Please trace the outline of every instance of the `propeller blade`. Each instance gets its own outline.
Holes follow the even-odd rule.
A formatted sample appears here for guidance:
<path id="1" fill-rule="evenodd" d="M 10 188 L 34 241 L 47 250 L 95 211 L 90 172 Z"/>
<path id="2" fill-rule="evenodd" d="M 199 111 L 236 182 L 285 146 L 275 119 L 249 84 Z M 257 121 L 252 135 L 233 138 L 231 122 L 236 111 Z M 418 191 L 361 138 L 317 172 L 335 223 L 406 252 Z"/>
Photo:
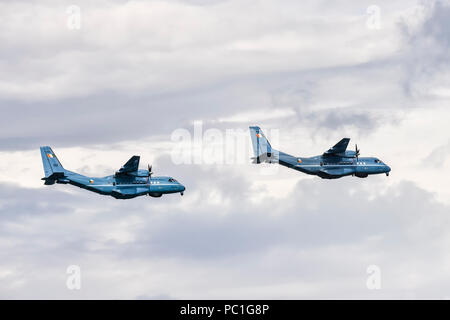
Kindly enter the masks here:
<path id="1" fill-rule="evenodd" d="M 150 179 L 153 172 L 151 171 L 152 169 L 152 167 L 149 163 L 148 166 L 148 183 L 150 183 Z"/>
<path id="2" fill-rule="evenodd" d="M 153 173 L 152 171 L 152 167 L 149 163 L 148 165 L 148 173 L 150 177 Z"/>

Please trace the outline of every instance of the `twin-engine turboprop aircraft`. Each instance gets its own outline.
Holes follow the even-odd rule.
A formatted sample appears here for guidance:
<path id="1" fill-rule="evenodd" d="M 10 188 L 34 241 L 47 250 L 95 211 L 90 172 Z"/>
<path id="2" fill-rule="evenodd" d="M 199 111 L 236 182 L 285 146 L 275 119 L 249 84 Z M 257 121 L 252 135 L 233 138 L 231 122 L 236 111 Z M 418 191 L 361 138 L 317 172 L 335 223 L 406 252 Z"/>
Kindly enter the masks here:
<path id="1" fill-rule="evenodd" d="M 40 147 L 45 175 L 43 179 L 46 185 L 51 185 L 55 183 L 64 184 L 69 184 L 104 195 L 109 195 L 117 199 L 129 199 L 144 195 L 148 195 L 154 197 L 160 197 L 164 194 L 175 193 L 180 193 L 182 196 L 186 188 L 173 178 L 160 176 L 158 177 L 152 177 L 151 166 L 148 166 L 148 170 L 139 170 L 139 156 L 134 156 L 113 175 L 100 178 L 89 177 L 64 169 L 52 149 L 48 146 Z"/>
<path id="2" fill-rule="evenodd" d="M 148 166 L 148 170 L 139 170 L 139 156 L 134 156 L 113 175 L 100 178 L 89 177 L 64 169 L 54 153 L 50 147 L 46 146 L 40 148 L 45 174 L 44 180 L 46 185 L 51 185 L 55 183 L 64 184 L 70 184 L 104 195 L 110 195 L 117 199 L 129 199 L 144 195 L 160 198 L 163 194 L 176 193 L 184 194 L 185 187 L 174 179 L 170 177 L 152 177 L 151 166 Z M 250 132 L 254 154 L 254 163 L 266 162 L 271 163 L 278 163 L 282 165 L 308 174 L 315 175 L 325 179 L 334 179 L 350 175 L 362 178 L 368 177 L 368 175 L 384 173 L 388 176 L 391 168 L 376 157 L 359 157 L 359 151 L 356 145 L 355 151 L 346 151 L 350 138 L 344 138 L 321 155 L 310 157 L 296 157 L 273 149 L 260 128 L 252 125 Z"/>
<path id="3" fill-rule="evenodd" d="M 260 128 L 256 126 L 251 126 L 250 132 L 254 154 L 254 163 L 268 162 L 269 163 L 276 163 L 308 174 L 315 175 L 325 179 L 334 179 L 350 175 L 362 178 L 368 177 L 370 175 L 384 173 L 389 176 L 390 167 L 377 158 L 373 157 L 359 157 L 359 151 L 356 145 L 355 151 L 346 151 L 350 138 L 344 138 L 331 148 L 321 155 L 310 157 L 296 157 L 273 149 Z"/>

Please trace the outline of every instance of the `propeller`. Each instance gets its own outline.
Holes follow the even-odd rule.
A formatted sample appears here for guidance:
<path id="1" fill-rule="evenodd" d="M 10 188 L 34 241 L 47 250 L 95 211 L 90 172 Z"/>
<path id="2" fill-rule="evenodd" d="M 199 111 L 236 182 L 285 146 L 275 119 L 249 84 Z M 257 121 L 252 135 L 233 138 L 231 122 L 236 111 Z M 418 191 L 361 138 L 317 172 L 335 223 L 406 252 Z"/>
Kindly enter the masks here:
<path id="1" fill-rule="evenodd" d="M 153 175 L 152 168 L 152 167 L 149 163 L 148 166 L 148 184 L 151 178 L 152 173 Z"/>
<path id="2" fill-rule="evenodd" d="M 356 143 L 355 146 L 355 155 L 358 162 L 358 158 L 360 154 L 360 150 L 358 148 Z"/>

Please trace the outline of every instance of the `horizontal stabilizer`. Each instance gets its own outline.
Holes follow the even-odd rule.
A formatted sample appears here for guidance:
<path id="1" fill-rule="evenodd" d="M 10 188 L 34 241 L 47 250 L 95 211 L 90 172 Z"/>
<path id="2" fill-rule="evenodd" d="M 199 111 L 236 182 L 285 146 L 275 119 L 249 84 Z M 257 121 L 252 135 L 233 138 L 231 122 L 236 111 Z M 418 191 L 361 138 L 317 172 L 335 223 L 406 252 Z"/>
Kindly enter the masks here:
<path id="1" fill-rule="evenodd" d="M 278 151 L 276 151 L 271 154 L 265 153 L 267 154 L 262 154 L 256 157 L 252 157 L 251 159 L 253 164 L 266 163 L 279 163 Z"/>

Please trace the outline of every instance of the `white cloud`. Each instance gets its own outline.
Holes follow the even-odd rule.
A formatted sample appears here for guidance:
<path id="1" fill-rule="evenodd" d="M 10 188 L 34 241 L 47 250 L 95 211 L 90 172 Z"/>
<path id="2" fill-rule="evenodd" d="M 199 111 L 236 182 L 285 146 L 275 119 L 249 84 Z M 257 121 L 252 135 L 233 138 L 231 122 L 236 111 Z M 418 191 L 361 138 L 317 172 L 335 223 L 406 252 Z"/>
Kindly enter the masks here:
<path id="1" fill-rule="evenodd" d="M 32 101 L 81 96 L 85 96 L 101 90 L 118 90 L 122 92 L 165 92 L 194 87 L 243 75 L 342 66 L 367 62 L 384 57 L 396 51 L 400 42 L 395 23 L 406 7 L 384 16 L 383 29 L 374 32 L 365 28 L 365 8 L 362 4 L 357 11 L 354 6 L 311 4 L 303 3 L 300 8 L 297 2 L 285 2 L 282 6 L 272 1 L 229 1 L 203 6 L 199 6 L 178 2 L 153 1 L 149 2 L 133 1 L 124 3 L 98 2 L 94 3 L 82 1 L 77 4 L 81 8 L 81 30 L 71 30 L 66 27 L 67 12 L 62 4 L 40 3 L 2 3 L 2 31 L 0 35 L 8 61 L 2 64 L 6 73 L 0 85 L 0 94 L 8 99 Z M 391 5 L 385 2 L 386 12 Z M 334 10 L 339 10 L 342 15 L 336 15 Z"/>
<path id="2" fill-rule="evenodd" d="M 431 298 L 443 298 L 450 259 L 448 252 L 449 198 L 448 107 L 448 5 L 444 3 L 431 5 L 408 1 L 377 3 L 381 10 L 380 30 L 366 28 L 366 8 L 373 3 L 356 3 L 245 1 L 178 1 L 78 2 L 83 14 L 80 31 L 66 29 L 66 6 L 52 1 L 28 2 L 0 2 L 1 77 L 0 82 L 0 191 L 0 296 L 11 298 Z M 392 175 L 324 181 L 278 166 L 275 175 L 248 163 L 217 165 L 174 165 L 170 158 L 172 131 L 180 127 L 190 130 L 194 120 L 202 120 L 206 128 L 246 130 L 247 124 L 259 124 L 279 150 L 302 156 L 319 155 L 344 136 L 352 137 L 364 156 L 378 156 L 392 167 Z M 172 175 L 188 187 L 183 198 L 174 195 L 156 199 L 145 197 L 122 202 L 69 186 L 43 186 L 39 145 L 51 144 L 65 167 L 89 175 L 112 175 L 132 154 L 140 154 L 142 165 L 153 163 L 156 174 Z M 81 265 L 83 289 L 76 293 L 65 287 L 67 265 Z M 382 271 L 383 290 L 375 292 L 366 289 L 367 265 L 378 264 Z M 249 146 L 235 153 L 249 158 Z M 279 130 L 279 139 L 269 136 L 273 129 Z"/>

